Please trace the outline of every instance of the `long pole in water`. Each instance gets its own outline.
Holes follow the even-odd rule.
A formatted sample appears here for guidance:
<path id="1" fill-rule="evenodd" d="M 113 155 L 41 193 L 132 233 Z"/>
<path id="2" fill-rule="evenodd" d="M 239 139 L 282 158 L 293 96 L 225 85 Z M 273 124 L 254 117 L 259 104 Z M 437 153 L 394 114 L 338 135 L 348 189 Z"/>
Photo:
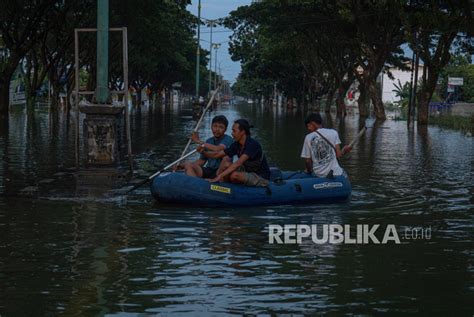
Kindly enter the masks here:
<path id="1" fill-rule="evenodd" d="M 356 137 L 352 140 L 353 141 L 349 143 L 349 147 L 351 147 L 351 148 L 357 143 L 360 138 L 365 132 L 367 129 L 368 128 L 364 126 L 360 131 Z"/>
<path id="2" fill-rule="evenodd" d="M 137 188 L 143 185 L 151 180 L 155 177 L 167 170 L 181 161 L 185 159 L 193 154 L 198 150 L 196 149 L 195 149 L 186 154 L 185 154 L 191 142 L 191 139 L 189 139 L 187 144 L 180 158 L 173 162 L 169 164 L 161 170 L 150 176 L 149 177 L 133 187 L 125 193 L 127 194 L 131 192 Z M 211 105 L 218 90 L 218 87 L 214 92 L 210 99 L 208 104 L 204 110 L 193 132 L 197 132 L 201 124 L 205 114 Z"/>
<path id="3" fill-rule="evenodd" d="M 352 141 L 349 145 L 350 148 L 354 147 L 355 143 L 356 145 L 358 141 L 359 143 L 359 139 L 364 135 L 365 131 L 367 131 L 367 127 L 363 127 Z M 343 148 L 342 153 L 342 155 L 346 154 L 346 150 L 345 152 Z"/>
<path id="4" fill-rule="evenodd" d="M 203 111 L 200 118 L 197 123 L 193 131 L 194 133 L 197 132 L 201 124 L 205 114 L 212 104 L 215 97 L 219 89 L 219 87 L 217 87 L 213 93 L 207 105 Z M 184 154 L 185 154 L 189 147 L 191 143 L 191 138 L 189 138 L 187 143 L 181 155 L 182 158 Z"/>
<path id="5" fill-rule="evenodd" d="M 131 192 L 137 188 L 152 180 L 154 178 L 167 170 L 181 161 L 190 156 L 196 152 L 197 152 L 197 149 L 194 149 L 185 155 L 181 157 L 173 162 L 169 164 L 162 169 L 141 182 L 133 187 L 124 194 L 127 194 Z"/>

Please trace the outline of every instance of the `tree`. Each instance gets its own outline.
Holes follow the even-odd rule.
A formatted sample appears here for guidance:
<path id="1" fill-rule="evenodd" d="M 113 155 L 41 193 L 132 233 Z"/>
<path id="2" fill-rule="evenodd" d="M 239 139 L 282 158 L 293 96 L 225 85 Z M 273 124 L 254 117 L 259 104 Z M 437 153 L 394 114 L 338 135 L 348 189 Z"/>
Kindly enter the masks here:
<path id="1" fill-rule="evenodd" d="M 231 13 L 229 18 L 225 20 L 225 25 L 235 30 L 230 46 L 230 50 L 233 60 L 239 60 L 242 64 L 242 73 L 238 80 L 246 79 L 248 88 L 252 86 L 267 95 L 272 94 L 275 82 L 279 90 L 284 91 L 287 97 L 291 99 L 296 98 L 299 104 L 305 104 L 307 96 L 315 95 L 322 90 L 320 83 L 327 83 L 323 78 L 323 73 L 317 62 L 317 56 L 313 55 L 304 43 L 308 42 L 307 33 L 303 31 L 305 26 L 295 26 L 294 23 L 298 16 L 306 15 L 310 20 L 309 12 L 315 6 L 296 6 L 281 2 L 263 1 L 249 6 L 241 7 Z M 257 81 L 259 85 L 248 85 L 251 80 Z"/>
<path id="2" fill-rule="evenodd" d="M 261 1 L 232 12 L 226 21 L 228 26 L 235 29 L 230 49 L 234 59 L 248 66 L 254 63 L 255 67 L 242 67 L 249 77 L 251 71 L 254 76 L 268 76 L 268 73 L 281 75 L 278 80 L 280 86 L 286 77 L 298 86 L 298 95 L 319 93 L 316 87 L 323 83 L 323 91 L 328 92 L 328 104 L 332 100 L 332 96 L 336 93 L 337 115 L 342 115 L 345 111 L 344 97 L 356 77 L 373 102 L 377 119 L 385 119 L 385 115 L 380 90 L 376 82 L 378 76 L 386 64 L 399 65 L 404 61 L 400 47 L 404 40 L 403 28 L 399 16 L 403 1 L 367 1 L 341 0 L 333 2 L 319 1 L 305 2 Z M 363 103 L 359 103 L 361 116 L 368 115 Z M 294 86 L 283 87 L 287 94 Z M 271 64 L 268 59 L 271 55 L 275 61 Z M 278 56 L 270 54 L 276 52 L 282 53 Z M 289 70 L 284 73 L 278 70 Z"/>
<path id="3" fill-rule="evenodd" d="M 461 101 L 470 102 L 474 102 L 474 66 L 471 62 L 471 59 L 469 55 L 453 55 L 448 64 L 443 70 L 440 75 L 440 96 L 444 99 L 448 98 L 447 88 L 448 84 L 448 77 L 459 77 L 463 78 L 463 86 L 458 86 L 458 90 L 459 96 Z"/>
<path id="4" fill-rule="evenodd" d="M 29 103 L 33 104 L 35 93 L 47 77 L 51 84 L 56 100 L 66 84 L 68 95 L 72 90 L 74 78 L 74 28 L 83 27 L 94 27 L 96 23 L 96 0 L 76 1 L 45 0 L 27 1 L 17 1 L 7 0 L 0 13 L 0 32 L 3 50 L 0 61 L 0 111 L 8 112 L 9 83 L 14 71 L 21 62 L 25 65 L 25 79 Z M 191 0 L 170 1 L 166 0 L 145 0 L 140 2 L 112 0 L 110 4 L 110 27 L 124 26 L 128 27 L 129 67 L 129 83 L 139 91 L 147 85 L 157 91 L 179 80 L 185 90 L 194 85 L 195 52 L 197 43 L 193 36 L 198 20 L 185 9 Z M 88 72 L 88 90 L 93 90 L 95 85 L 96 36 L 92 33 L 80 33 L 80 69 Z M 123 89 L 122 58 L 122 39 L 114 32 L 110 32 L 109 64 L 110 86 L 114 89 Z M 201 67 L 205 69 L 207 61 L 205 54 L 201 59 Z"/>
<path id="5" fill-rule="evenodd" d="M 357 51 L 358 61 L 355 65 L 354 72 L 359 82 L 363 86 L 363 90 L 368 92 L 374 106 L 375 115 L 377 119 L 385 120 L 386 117 L 382 100 L 380 87 L 376 82 L 378 77 L 387 64 L 402 67 L 404 59 L 400 46 L 404 41 L 404 31 L 402 27 L 400 16 L 400 12 L 402 8 L 402 1 L 387 0 L 377 1 L 369 1 L 343 0 L 338 2 L 341 4 L 341 15 L 347 19 L 353 26 L 356 31 L 354 36 L 357 44 Z M 363 71 L 358 71 L 360 67 Z"/>
<path id="6" fill-rule="evenodd" d="M 4 47 L 4 52 L 2 62 L 0 65 L 0 114 L 8 114 L 9 99 L 10 81 L 20 62 L 25 56 L 49 30 L 49 27 L 51 22 L 48 18 L 48 11 L 51 10 L 61 1 L 57 0 L 37 0 L 33 1 L 19 0 L 7 0 L 2 2 L 2 9 L 0 12 L 0 32 Z"/>
<path id="7" fill-rule="evenodd" d="M 474 45 L 472 37 L 472 3 L 468 0 L 456 0 L 439 2 L 435 0 L 416 2 L 406 7 L 403 11 L 407 34 L 407 40 L 413 50 L 419 54 L 424 64 L 424 71 L 420 90 L 417 94 L 418 108 L 418 125 L 426 125 L 428 122 L 429 103 L 435 90 L 438 79 L 443 69 L 448 63 L 452 55 L 453 42 L 458 49 L 466 51 L 471 51 Z"/>
<path id="8" fill-rule="evenodd" d="M 154 91 L 162 90 L 175 82 L 182 82 L 181 90 L 190 92 L 194 90 L 195 76 L 194 72 L 195 66 L 195 56 L 197 41 L 192 37 L 199 21 L 185 9 L 189 1 L 146 0 L 138 2 L 129 0 L 123 1 L 114 0 L 111 4 L 111 24 L 128 26 L 129 37 L 129 84 L 138 91 L 148 86 Z M 111 67 L 113 71 L 111 77 L 113 81 L 111 84 L 122 82 L 121 67 L 121 55 L 117 54 L 113 59 Z M 208 61 L 206 57 L 206 51 L 201 49 L 205 53 L 201 55 L 200 64 L 203 76 L 207 76 L 206 67 Z M 202 92 L 207 91 L 207 86 L 202 86 Z"/>

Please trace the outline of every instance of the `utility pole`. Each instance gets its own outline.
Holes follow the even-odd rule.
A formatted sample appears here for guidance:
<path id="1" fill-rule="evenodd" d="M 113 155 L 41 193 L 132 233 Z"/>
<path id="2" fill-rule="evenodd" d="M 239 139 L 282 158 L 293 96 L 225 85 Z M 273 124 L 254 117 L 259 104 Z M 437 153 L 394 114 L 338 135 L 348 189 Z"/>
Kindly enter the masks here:
<path id="1" fill-rule="evenodd" d="M 201 13 L 201 0 L 199 0 L 198 5 L 198 26 L 197 41 L 197 45 L 196 64 L 196 102 L 199 102 L 199 80 L 200 60 L 200 33 Z"/>
<path id="2" fill-rule="evenodd" d="M 108 71 L 109 27 L 109 0 L 98 0 L 97 27 L 97 70 L 95 98 L 98 104 L 106 104 L 109 97 L 108 82 Z"/>
<path id="3" fill-rule="evenodd" d="M 273 103 L 277 105 L 278 105 L 277 98 L 277 84 L 278 83 L 274 82 L 274 101 Z"/>
<path id="4" fill-rule="evenodd" d="M 220 48 L 221 44 L 219 43 L 215 43 L 213 46 L 215 50 L 215 65 L 214 69 L 215 77 L 215 82 L 214 84 L 216 90 L 217 88 L 217 50 Z"/>
<path id="5" fill-rule="evenodd" d="M 208 87 L 209 92 L 209 96 L 211 95 L 212 85 L 212 51 L 213 45 L 212 41 L 213 29 L 214 23 L 218 20 L 209 20 L 210 24 L 210 50 L 209 55 L 210 53 L 209 62 L 209 89 Z"/>

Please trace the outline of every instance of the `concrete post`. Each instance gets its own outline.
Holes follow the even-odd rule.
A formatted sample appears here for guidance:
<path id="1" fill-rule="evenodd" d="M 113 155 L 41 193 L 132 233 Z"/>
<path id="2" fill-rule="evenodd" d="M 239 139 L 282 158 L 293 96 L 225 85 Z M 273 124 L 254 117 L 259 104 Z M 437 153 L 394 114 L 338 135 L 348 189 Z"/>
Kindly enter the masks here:
<path id="1" fill-rule="evenodd" d="M 98 0 L 97 3 L 97 70 L 97 77 L 95 97 L 97 104 L 106 104 L 109 98 L 108 79 L 108 58 L 109 26 L 109 0 Z"/>
<path id="2" fill-rule="evenodd" d="M 110 104 L 110 96 L 108 86 L 108 55 L 109 23 L 108 19 L 109 13 L 109 5 L 108 0 L 97 0 L 97 78 L 94 104 L 84 103 L 79 106 L 79 110 L 87 116 L 83 122 L 83 134 L 85 157 L 85 165 L 88 167 L 108 167 L 116 166 L 119 161 L 119 151 L 123 126 L 122 121 L 123 111 L 126 105 L 118 106 L 114 106 Z M 78 67 L 77 55 L 76 56 L 76 67 Z M 79 89 L 77 81 L 75 89 Z M 78 55 L 77 43 L 76 45 L 76 53 Z M 124 87 L 125 92 L 129 87 Z M 78 80 L 78 74 L 76 74 L 76 80 Z M 124 77 L 126 84 L 128 80 Z M 126 97 L 123 101 L 127 101 Z"/>

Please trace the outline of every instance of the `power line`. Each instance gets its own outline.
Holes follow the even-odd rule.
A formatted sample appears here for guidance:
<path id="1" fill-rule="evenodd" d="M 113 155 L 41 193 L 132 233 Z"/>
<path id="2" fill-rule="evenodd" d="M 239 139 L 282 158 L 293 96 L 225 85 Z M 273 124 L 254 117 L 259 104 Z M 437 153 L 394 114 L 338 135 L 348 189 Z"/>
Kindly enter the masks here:
<path id="1" fill-rule="evenodd" d="M 213 33 L 230 33 L 235 31 L 232 30 L 224 30 L 220 31 L 213 31 Z M 201 34 L 206 34 L 211 32 L 201 32 Z"/>

